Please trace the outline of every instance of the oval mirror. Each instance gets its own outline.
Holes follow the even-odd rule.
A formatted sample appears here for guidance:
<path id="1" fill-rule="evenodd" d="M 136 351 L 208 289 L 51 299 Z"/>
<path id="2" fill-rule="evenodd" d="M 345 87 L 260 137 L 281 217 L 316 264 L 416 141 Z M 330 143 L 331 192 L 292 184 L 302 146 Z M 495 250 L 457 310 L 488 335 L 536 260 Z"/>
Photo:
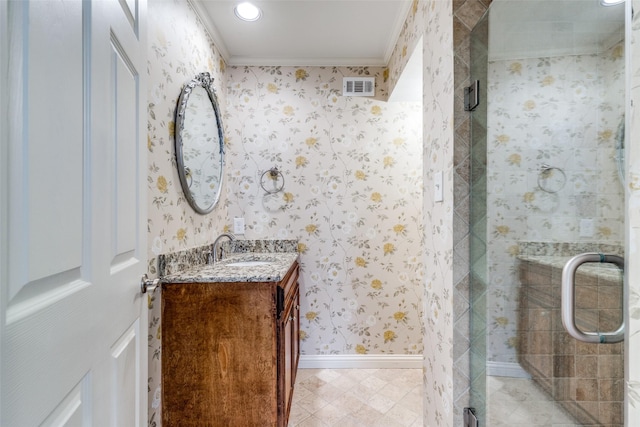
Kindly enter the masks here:
<path id="1" fill-rule="evenodd" d="M 224 157 L 224 141 L 222 125 L 217 99 L 213 85 L 213 78 L 206 72 L 198 75 L 184 86 L 180 95 L 176 112 L 176 130 L 175 145 L 178 173 L 183 191 L 187 200 L 194 210 L 202 215 L 212 211 L 219 199 L 222 185 Z"/>

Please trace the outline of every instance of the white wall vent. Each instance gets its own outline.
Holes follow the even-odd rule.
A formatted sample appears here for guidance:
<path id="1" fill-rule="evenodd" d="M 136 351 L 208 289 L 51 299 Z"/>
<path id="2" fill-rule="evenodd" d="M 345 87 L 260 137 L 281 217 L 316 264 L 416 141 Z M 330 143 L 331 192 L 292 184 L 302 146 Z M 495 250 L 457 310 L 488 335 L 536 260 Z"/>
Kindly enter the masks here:
<path id="1" fill-rule="evenodd" d="M 343 96 L 375 96 L 375 77 L 343 77 Z"/>

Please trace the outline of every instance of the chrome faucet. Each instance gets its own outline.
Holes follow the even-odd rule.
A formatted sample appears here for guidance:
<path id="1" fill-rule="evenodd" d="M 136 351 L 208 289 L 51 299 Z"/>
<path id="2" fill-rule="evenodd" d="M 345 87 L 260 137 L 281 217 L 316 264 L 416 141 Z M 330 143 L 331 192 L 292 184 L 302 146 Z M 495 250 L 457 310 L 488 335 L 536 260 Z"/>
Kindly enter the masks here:
<path id="1" fill-rule="evenodd" d="M 220 234 L 215 240 L 212 246 L 212 250 L 213 254 L 212 261 L 214 263 L 222 259 L 222 252 L 219 258 L 218 254 L 220 250 L 221 252 L 221 248 L 219 248 L 219 244 L 221 239 L 225 237 L 229 239 L 231 241 L 236 240 L 236 237 L 231 233 L 225 233 L 227 232 Z"/>

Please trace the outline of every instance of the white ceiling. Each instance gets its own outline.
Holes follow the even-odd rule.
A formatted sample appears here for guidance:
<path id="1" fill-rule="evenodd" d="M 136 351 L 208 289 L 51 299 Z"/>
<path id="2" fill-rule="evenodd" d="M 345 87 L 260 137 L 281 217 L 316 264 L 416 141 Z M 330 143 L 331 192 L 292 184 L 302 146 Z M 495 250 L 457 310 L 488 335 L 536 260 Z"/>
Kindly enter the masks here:
<path id="1" fill-rule="evenodd" d="M 596 53 L 610 48 L 624 38 L 624 4 L 606 7 L 600 5 L 598 0 L 494 0 L 491 6 L 489 18 L 490 38 L 489 44 L 490 48 L 489 57 L 493 60 Z"/>
<path id="2" fill-rule="evenodd" d="M 235 16 L 233 9 L 242 0 L 190 0 L 206 25 L 220 53 L 229 65 L 361 66 L 386 66 L 394 48 L 412 0 L 253 0 L 262 10 L 262 18 L 254 22 L 243 22 Z"/>

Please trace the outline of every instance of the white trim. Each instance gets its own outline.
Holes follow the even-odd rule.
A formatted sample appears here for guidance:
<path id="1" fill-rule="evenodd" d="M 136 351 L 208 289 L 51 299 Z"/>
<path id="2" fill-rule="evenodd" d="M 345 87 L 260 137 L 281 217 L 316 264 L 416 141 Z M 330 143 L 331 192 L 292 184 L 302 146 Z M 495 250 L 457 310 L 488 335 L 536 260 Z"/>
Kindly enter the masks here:
<path id="1" fill-rule="evenodd" d="M 227 48 L 220 34 L 202 5 L 200 1 L 187 0 L 195 12 L 197 16 L 202 22 L 205 30 L 210 36 L 215 47 L 218 51 L 224 61 L 229 65 L 230 56 Z"/>
<path id="2" fill-rule="evenodd" d="M 344 355 L 333 355 L 301 355 L 299 362 L 298 367 L 302 369 L 397 369 L 401 368 L 408 369 L 421 369 L 423 365 L 423 355 L 400 355 L 394 354 L 354 355 L 350 354 Z"/>
<path id="3" fill-rule="evenodd" d="M 523 378 L 532 378 L 518 363 L 512 362 L 503 362 L 487 361 L 486 368 L 487 376 L 498 376 L 502 377 Z"/>
<path id="4" fill-rule="evenodd" d="M 403 29 L 404 25 L 408 18 L 409 12 L 413 2 L 407 0 L 402 7 L 402 9 L 393 25 L 390 39 L 383 58 L 385 65 L 388 65 L 392 55 L 399 41 L 400 36 Z"/>
<path id="5" fill-rule="evenodd" d="M 383 67 L 387 65 L 382 58 L 302 58 L 281 58 L 233 56 L 227 61 L 229 66 L 323 66 L 327 67 L 336 66 L 354 66 Z"/>

